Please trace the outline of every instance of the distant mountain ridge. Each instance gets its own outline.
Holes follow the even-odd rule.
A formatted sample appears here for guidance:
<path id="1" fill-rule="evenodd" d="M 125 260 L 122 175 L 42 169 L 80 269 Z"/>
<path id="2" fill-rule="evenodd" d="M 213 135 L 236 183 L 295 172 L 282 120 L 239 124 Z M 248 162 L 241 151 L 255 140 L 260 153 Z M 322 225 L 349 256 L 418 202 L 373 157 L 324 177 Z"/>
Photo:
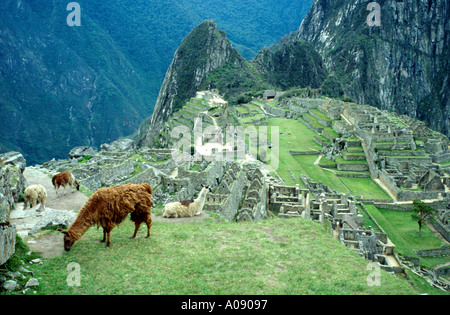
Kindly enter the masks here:
<path id="1" fill-rule="evenodd" d="M 240 62 L 238 67 L 225 63 L 204 78 L 202 88 L 217 88 L 229 101 L 240 102 L 262 94 L 263 90 L 269 88 L 284 90 L 296 87 L 316 89 L 320 94 L 332 97 L 351 99 L 360 104 L 367 104 L 424 120 L 435 130 L 450 136 L 450 82 L 448 77 L 450 73 L 448 44 L 450 36 L 450 5 L 448 1 L 438 0 L 433 2 L 406 0 L 402 2 L 387 0 L 381 3 L 382 26 L 370 26 L 367 22 L 368 15 L 367 2 L 362 0 L 353 1 L 316 0 L 298 30 L 286 36 L 270 48 L 263 48 L 253 60 Z M 140 134 L 157 136 L 161 125 L 167 116 L 173 112 L 173 106 L 160 106 L 172 96 L 164 84 L 158 98 L 158 106 L 151 117 L 151 121 L 160 123 L 141 126 Z M 177 96 L 171 101 L 181 103 L 196 95 L 193 82 L 184 82 L 180 84 L 172 84 L 171 90 L 178 90 Z M 166 80 L 176 72 L 186 71 L 182 64 L 189 65 L 190 55 L 185 55 L 186 60 L 179 60 L 183 56 L 175 55 L 176 68 L 171 67 L 167 73 Z M 195 58 L 196 68 L 208 66 L 201 59 Z M 184 41 L 194 40 L 194 36 L 188 35 Z M 147 138 L 146 144 L 150 144 L 152 140 Z"/>
<path id="2" fill-rule="evenodd" d="M 0 114 L 2 118 L 0 145 L 0 151 L 21 151 L 30 164 L 43 162 L 53 158 L 64 158 L 73 146 L 88 145 L 98 148 L 100 144 L 134 134 L 142 121 L 152 113 L 162 81 L 175 51 L 182 39 L 197 25 L 207 18 L 213 18 L 224 25 L 234 43 L 247 58 L 253 57 L 262 46 L 271 44 L 284 34 L 295 30 L 311 5 L 312 0 L 299 1 L 249 0 L 237 1 L 190 0 L 168 1 L 129 1 L 119 0 L 101 1 L 79 0 L 81 8 L 81 27 L 69 27 L 66 23 L 68 1 L 3 0 L 0 4 Z"/>
<path id="3" fill-rule="evenodd" d="M 148 107 L 150 96 L 146 88 L 144 79 L 106 32 L 87 16 L 82 17 L 83 27 L 75 28 L 68 27 L 66 23 L 66 3 L 62 1 L 36 3 L 36 2 L 4 0 L 0 5 L 1 52 L 0 57 L 0 109 L 2 120 L 0 125 L 1 141 L 0 146 L 2 151 L 14 150 L 23 152 L 28 162 L 32 163 L 66 155 L 70 148 L 82 144 L 97 146 L 104 142 L 112 141 L 124 135 L 131 134 L 146 115 L 150 114 Z"/>

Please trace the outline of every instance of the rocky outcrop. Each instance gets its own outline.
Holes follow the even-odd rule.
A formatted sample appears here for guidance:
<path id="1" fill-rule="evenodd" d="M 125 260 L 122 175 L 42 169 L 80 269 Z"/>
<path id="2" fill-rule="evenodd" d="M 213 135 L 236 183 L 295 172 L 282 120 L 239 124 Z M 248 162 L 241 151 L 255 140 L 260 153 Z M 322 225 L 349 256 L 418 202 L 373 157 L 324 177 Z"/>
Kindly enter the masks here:
<path id="1" fill-rule="evenodd" d="M 361 104 L 368 104 L 384 109 L 424 120 L 428 122 L 432 128 L 450 136 L 449 64 L 450 4 L 447 0 L 425 1 L 406 0 L 402 1 L 390 0 L 380 2 L 381 26 L 368 26 L 367 19 L 369 12 L 367 8 L 368 2 L 361 0 L 336 1 L 332 0 L 316 0 L 295 36 L 295 40 L 310 42 L 322 57 L 327 69 L 353 100 Z"/>
<path id="2" fill-rule="evenodd" d="M 207 20 L 193 30 L 183 41 L 174 56 L 172 63 L 167 72 L 160 91 L 153 114 L 149 119 L 141 125 L 138 137 L 140 146 L 152 144 L 155 137 L 159 134 L 159 130 L 168 119 L 172 113 L 182 107 L 187 99 L 195 96 L 209 74 L 215 70 L 222 67 L 227 64 L 233 64 L 238 66 L 245 61 L 233 47 L 223 31 L 218 30 L 216 25 L 212 20 Z"/>
<path id="3" fill-rule="evenodd" d="M 320 55 L 315 50 L 313 46 L 306 42 L 292 41 L 288 36 L 271 49 L 263 48 L 255 59 L 255 63 L 258 67 L 260 71 L 268 82 L 276 87 L 286 90 L 292 87 L 303 87 L 319 88 L 327 77 L 327 71 Z"/>
<path id="4" fill-rule="evenodd" d="M 25 160 L 21 154 L 17 152 L 8 152 L 0 156 L 2 163 L 0 163 L 0 265 L 4 264 L 15 253 L 16 233 L 16 226 L 10 223 L 10 214 L 12 209 L 14 208 L 20 193 L 22 193 L 27 184 L 23 174 L 26 164 Z"/>

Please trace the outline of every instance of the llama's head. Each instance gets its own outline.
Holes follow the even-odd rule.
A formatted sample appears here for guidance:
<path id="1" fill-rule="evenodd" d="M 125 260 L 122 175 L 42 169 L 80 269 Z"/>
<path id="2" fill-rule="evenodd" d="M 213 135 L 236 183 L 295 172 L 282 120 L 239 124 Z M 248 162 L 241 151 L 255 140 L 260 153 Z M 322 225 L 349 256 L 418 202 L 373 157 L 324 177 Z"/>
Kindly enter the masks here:
<path id="1" fill-rule="evenodd" d="M 207 192 L 212 192 L 212 189 L 207 185 L 202 185 L 202 190 L 209 191 Z"/>
<path id="2" fill-rule="evenodd" d="M 74 184 L 77 190 L 78 191 L 79 191 L 80 185 L 76 179 L 74 183 Z"/>
<path id="3" fill-rule="evenodd" d="M 67 230 L 65 230 L 58 229 L 56 230 L 64 234 L 64 248 L 66 251 L 70 251 L 71 248 L 76 240 Z"/>

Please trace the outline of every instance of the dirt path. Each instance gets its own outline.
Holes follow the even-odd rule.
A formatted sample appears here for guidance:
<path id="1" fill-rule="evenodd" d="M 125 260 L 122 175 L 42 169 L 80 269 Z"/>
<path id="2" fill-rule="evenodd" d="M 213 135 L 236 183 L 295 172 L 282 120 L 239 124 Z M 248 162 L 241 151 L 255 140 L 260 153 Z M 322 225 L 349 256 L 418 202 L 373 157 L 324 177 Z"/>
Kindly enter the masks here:
<path id="1" fill-rule="evenodd" d="M 25 240 L 32 251 L 39 252 L 45 258 L 60 255 L 63 251 L 63 243 L 62 236 L 57 234 L 46 234 L 38 236 L 36 239 L 26 237 L 29 230 L 48 213 L 55 210 L 61 210 L 65 211 L 72 210 L 79 211 L 88 199 L 84 194 L 71 188 L 66 188 L 66 194 L 63 196 L 63 190 L 60 189 L 60 196 L 58 198 L 51 182 L 52 174 L 43 170 L 28 166 L 25 170 L 24 175 L 29 185 L 38 184 L 43 185 L 47 192 L 46 211 L 40 211 L 40 205 L 23 210 L 24 202 L 16 204 L 16 208 L 11 213 L 11 222 L 15 224 L 19 235 L 26 238 Z"/>
<path id="2" fill-rule="evenodd" d="M 60 188 L 59 193 L 61 197 L 57 197 L 56 193 L 51 181 L 52 174 L 43 170 L 31 167 L 27 167 L 25 170 L 24 175 L 27 180 L 29 185 L 38 184 L 43 185 L 47 192 L 47 199 L 46 206 L 53 209 L 62 210 L 72 210 L 79 211 L 84 205 L 88 198 L 84 194 L 69 187 L 67 187 L 64 196 L 64 189 Z"/>

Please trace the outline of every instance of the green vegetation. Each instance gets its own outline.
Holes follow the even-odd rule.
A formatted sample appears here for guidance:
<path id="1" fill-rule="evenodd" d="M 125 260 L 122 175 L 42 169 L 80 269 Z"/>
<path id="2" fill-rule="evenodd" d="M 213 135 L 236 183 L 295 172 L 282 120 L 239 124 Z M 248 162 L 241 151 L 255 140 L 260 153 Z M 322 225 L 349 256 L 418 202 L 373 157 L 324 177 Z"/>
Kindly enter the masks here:
<path id="1" fill-rule="evenodd" d="M 259 65 L 264 65 L 266 68 L 261 71 L 264 72 L 268 82 L 284 90 L 286 90 L 294 86 L 303 88 L 307 87 L 316 88 L 320 87 L 327 77 L 327 72 L 320 56 L 308 42 L 294 41 L 287 37 L 279 42 L 271 49 L 262 49 L 256 60 Z"/>
<path id="2" fill-rule="evenodd" d="M 412 211 L 414 212 L 411 216 L 413 220 L 417 222 L 419 226 L 419 233 L 420 235 L 422 229 L 422 225 L 426 222 L 426 220 L 430 218 L 435 211 L 435 209 L 431 206 L 426 204 L 420 200 L 414 200 L 413 203 Z"/>
<path id="3" fill-rule="evenodd" d="M 84 156 L 78 160 L 78 163 L 86 163 L 91 159 L 92 159 L 93 156 L 89 155 L 85 155 L 87 156 Z"/>
<path id="4" fill-rule="evenodd" d="M 239 64 L 233 63 L 229 63 L 223 67 L 215 70 L 208 76 L 203 85 L 203 89 L 212 85 L 217 87 L 220 92 L 224 94 L 224 98 L 231 104 L 242 104 L 251 102 L 254 97 L 261 97 L 266 89 L 273 89 L 272 85 L 268 83 L 262 75 L 252 63 L 241 59 Z"/>
<path id="5" fill-rule="evenodd" d="M 396 251 L 401 255 L 412 257 L 420 258 L 422 267 L 423 266 L 431 268 L 435 264 L 448 262 L 448 257 L 440 258 L 423 258 L 418 256 L 413 250 L 419 250 L 435 248 L 438 248 L 445 243 L 433 233 L 428 226 L 424 225 L 420 234 L 418 230 L 417 223 L 410 216 L 415 213 L 412 211 L 396 211 L 385 209 L 379 209 L 372 205 L 365 205 L 369 213 L 388 235 L 391 240 L 396 246 Z"/>
<path id="6" fill-rule="evenodd" d="M 112 232 L 112 248 L 106 248 L 99 242 L 101 232 L 93 228 L 69 251 L 60 256 L 45 260 L 44 264 L 29 266 L 40 278 L 39 294 L 217 294 L 241 295 L 282 294 L 415 294 L 414 290 L 405 280 L 394 275 L 381 272 L 381 286 L 368 287 L 367 278 L 370 273 L 367 269 L 367 261 L 358 256 L 355 252 L 334 240 L 319 224 L 304 219 L 283 220 L 277 219 L 254 223 L 229 224 L 209 219 L 201 223 L 177 225 L 154 222 L 151 239 L 144 239 L 141 232 L 135 240 L 128 239 L 135 227 L 129 220 Z M 77 262 L 81 268 L 81 287 L 68 287 L 66 280 L 68 276 L 67 264 Z"/>
<path id="7" fill-rule="evenodd" d="M 339 177 L 342 182 L 349 190 L 353 194 L 358 194 L 358 193 L 362 195 L 364 199 L 369 199 L 382 200 L 391 199 L 389 195 L 369 177 L 365 178 L 355 178 Z"/>
<path id="8" fill-rule="evenodd" d="M 313 139 L 316 134 L 304 124 L 296 120 L 280 118 L 269 118 L 269 126 L 280 126 L 280 164 L 277 173 L 284 180 L 286 185 L 292 185 L 299 184 L 304 187 L 299 174 L 303 174 L 318 182 L 322 182 L 331 188 L 345 193 L 360 194 L 366 199 L 390 199 L 389 195 L 370 178 L 352 178 L 338 177 L 339 172 L 327 168 L 334 166 L 334 162 L 322 158 L 317 166 L 315 163 L 318 158 L 321 147 Z M 292 156 L 288 151 L 313 151 L 317 150 L 317 155 L 304 155 Z M 363 164 L 367 164 L 367 161 L 347 161 L 338 158 L 336 160 L 344 163 Z M 295 179 L 292 178 L 292 172 L 295 176 Z M 321 164 L 323 161 L 326 165 Z"/>

